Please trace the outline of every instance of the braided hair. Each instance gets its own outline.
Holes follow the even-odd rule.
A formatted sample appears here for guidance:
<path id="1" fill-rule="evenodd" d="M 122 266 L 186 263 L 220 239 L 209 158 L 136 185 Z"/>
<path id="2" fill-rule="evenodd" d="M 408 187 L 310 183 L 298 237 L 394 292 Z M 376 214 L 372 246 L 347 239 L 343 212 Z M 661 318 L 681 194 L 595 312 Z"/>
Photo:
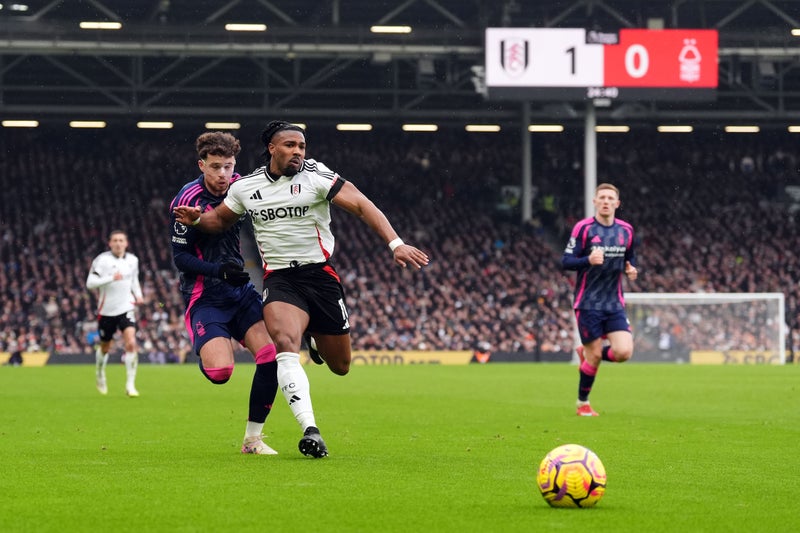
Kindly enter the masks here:
<path id="1" fill-rule="evenodd" d="M 281 131 L 297 131 L 301 133 L 305 136 L 306 134 L 305 130 L 299 126 L 283 120 L 275 120 L 268 123 L 266 127 L 261 134 L 261 141 L 265 148 L 263 155 L 268 159 L 270 158 L 268 147 L 274 135 Z"/>

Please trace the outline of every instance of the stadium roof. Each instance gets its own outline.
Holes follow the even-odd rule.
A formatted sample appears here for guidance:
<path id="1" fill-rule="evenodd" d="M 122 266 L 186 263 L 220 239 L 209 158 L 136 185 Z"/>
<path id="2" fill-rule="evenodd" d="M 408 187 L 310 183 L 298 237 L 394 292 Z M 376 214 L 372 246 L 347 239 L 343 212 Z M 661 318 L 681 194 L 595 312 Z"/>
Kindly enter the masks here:
<path id="1" fill-rule="evenodd" d="M 534 0 L 139 0 L 17 0 L 0 8 L 0 114 L 4 118 L 58 117 L 85 118 L 118 117 L 164 119 L 199 116 L 211 120 L 253 120 L 279 116 L 302 120 L 358 121 L 517 122 L 519 103 L 488 100 L 477 91 L 476 68 L 484 63 L 483 39 L 486 26 L 584 28 L 613 33 L 623 28 L 712 28 L 720 31 L 719 91 L 714 102 L 656 102 L 614 103 L 597 116 L 625 120 L 753 120 L 781 122 L 800 120 L 800 36 L 791 36 L 791 29 L 800 28 L 800 0 L 651 0 Z M 531 120 L 579 120 L 586 109 L 581 103 L 531 102 Z M 372 25 L 408 25 L 413 31 L 405 34 L 377 34 L 370 31 Z M 227 23 L 265 24 L 266 31 L 234 32 L 224 29 Z M 120 22 L 120 30 L 80 29 L 79 22 Z"/>

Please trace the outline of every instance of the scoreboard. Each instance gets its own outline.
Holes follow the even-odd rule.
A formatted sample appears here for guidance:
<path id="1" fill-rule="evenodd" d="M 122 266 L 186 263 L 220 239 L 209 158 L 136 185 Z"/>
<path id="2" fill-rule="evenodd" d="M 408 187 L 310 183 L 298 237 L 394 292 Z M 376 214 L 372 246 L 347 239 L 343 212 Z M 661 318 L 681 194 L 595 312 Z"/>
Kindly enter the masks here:
<path id="1" fill-rule="evenodd" d="M 485 36 L 485 69 L 487 96 L 493 99 L 575 101 L 600 98 L 618 100 L 715 100 L 718 81 L 718 31 L 706 29 L 622 29 L 618 33 L 602 33 L 576 28 L 487 28 Z"/>

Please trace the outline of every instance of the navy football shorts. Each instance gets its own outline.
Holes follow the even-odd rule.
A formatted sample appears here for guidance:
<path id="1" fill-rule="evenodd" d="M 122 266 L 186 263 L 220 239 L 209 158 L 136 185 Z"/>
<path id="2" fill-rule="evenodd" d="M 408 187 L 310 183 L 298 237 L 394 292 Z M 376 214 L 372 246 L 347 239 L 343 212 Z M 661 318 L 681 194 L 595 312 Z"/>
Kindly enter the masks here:
<path id="1" fill-rule="evenodd" d="M 210 340 L 219 337 L 230 338 L 242 342 L 246 333 L 252 326 L 263 318 L 262 314 L 260 296 L 254 288 L 239 290 L 239 297 L 222 303 L 217 300 L 211 303 L 206 303 L 202 297 L 191 305 L 185 316 L 187 323 L 187 329 L 195 351 L 198 355 L 203 345 Z"/>
<path id="2" fill-rule="evenodd" d="M 575 309 L 578 329 L 582 344 L 586 344 L 599 338 L 604 337 L 609 333 L 617 331 L 631 331 L 630 324 L 624 310 L 611 311 L 589 310 Z"/>

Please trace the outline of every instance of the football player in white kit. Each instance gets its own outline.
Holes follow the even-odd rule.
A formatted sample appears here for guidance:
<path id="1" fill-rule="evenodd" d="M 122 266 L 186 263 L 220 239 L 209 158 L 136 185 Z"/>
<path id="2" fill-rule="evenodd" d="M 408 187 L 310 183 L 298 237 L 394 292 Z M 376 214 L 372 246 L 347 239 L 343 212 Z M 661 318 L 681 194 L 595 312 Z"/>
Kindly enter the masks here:
<path id="1" fill-rule="evenodd" d="M 404 268 L 409 265 L 419 269 L 428 264 L 428 256 L 420 250 L 403 242 L 381 210 L 352 184 L 320 162 L 306 158 L 305 129 L 285 121 L 273 121 L 268 124 L 261 137 L 268 159 L 267 164 L 232 184 L 224 201 L 213 210 L 202 213 L 196 207 L 180 206 L 174 209 L 178 222 L 198 226 L 202 231 L 219 232 L 230 227 L 246 212 L 251 218 L 264 269 L 263 302 L 264 321 L 275 344 L 281 372 L 291 373 L 293 368 L 301 369 L 299 352 L 304 339 L 316 364 L 326 364 L 335 374 L 344 375 L 349 372 L 352 357 L 349 320 L 340 278 L 330 260 L 334 250 L 334 237 L 330 227 L 330 203 L 334 204 L 364 221 L 387 244 L 395 263 Z M 324 447 L 309 406 L 309 418 L 305 421 L 303 413 L 295 415 L 306 431 L 299 445 L 301 452 L 314 456 L 314 446 Z M 307 397 L 308 379 L 298 371 L 296 379 L 285 379 L 301 392 L 300 398 Z"/>
<path id="2" fill-rule="evenodd" d="M 96 350 L 96 385 L 99 392 L 103 395 L 107 394 L 106 367 L 114 334 L 119 330 L 122 334 L 124 349 L 124 362 L 126 369 L 126 393 L 130 398 L 139 396 L 135 383 L 138 361 L 138 355 L 135 334 L 135 306 L 142 303 L 143 295 L 139 280 L 139 262 L 136 256 L 127 252 L 128 242 L 126 233 L 120 230 L 115 230 L 110 233 L 108 244 L 110 249 L 100 254 L 93 260 L 86 284 L 87 288 L 91 290 L 96 289 L 98 304 L 97 311 L 100 342 Z"/>

